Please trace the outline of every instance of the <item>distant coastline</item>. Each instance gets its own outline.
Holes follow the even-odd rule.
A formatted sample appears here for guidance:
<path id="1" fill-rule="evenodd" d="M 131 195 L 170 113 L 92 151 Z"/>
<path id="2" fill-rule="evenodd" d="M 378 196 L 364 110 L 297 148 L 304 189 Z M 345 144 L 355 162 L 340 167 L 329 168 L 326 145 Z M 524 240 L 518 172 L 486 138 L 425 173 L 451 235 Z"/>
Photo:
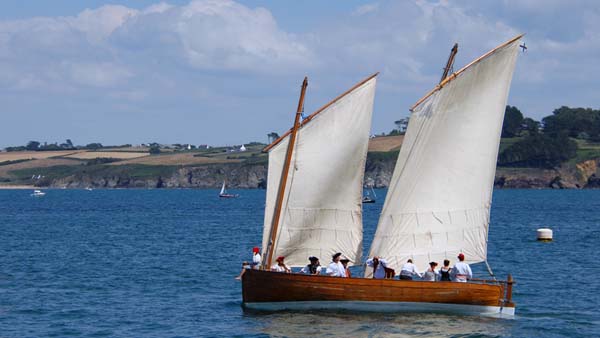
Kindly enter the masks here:
<path id="1" fill-rule="evenodd" d="M 164 146 L 152 152 L 149 146 L 133 146 L 92 149 L 75 149 L 44 151 L 24 151 L 0 152 L 0 189 L 69 188 L 79 189 L 90 188 L 98 189 L 107 188 L 173 188 L 218 189 L 225 179 L 230 189 L 265 188 L 269 156 L 261 151 L 266 144 L 251 143 L 249 144 L 221 147 L 192 147 L 188 145 Z M 546 168 L 526 168 L 498 166 L 494 182 L 495 188 L 574 189 L 600 188 L 600 159 L 598 145 L 580 143 L 581 154 L 557 166 Z M 390 182 L 404 135 L 374 137 L 370 140 L 365 172 L 364 185 L 379 188 L 387 187 Z M 515 140 L 503 139 L 501 149 Z"/>

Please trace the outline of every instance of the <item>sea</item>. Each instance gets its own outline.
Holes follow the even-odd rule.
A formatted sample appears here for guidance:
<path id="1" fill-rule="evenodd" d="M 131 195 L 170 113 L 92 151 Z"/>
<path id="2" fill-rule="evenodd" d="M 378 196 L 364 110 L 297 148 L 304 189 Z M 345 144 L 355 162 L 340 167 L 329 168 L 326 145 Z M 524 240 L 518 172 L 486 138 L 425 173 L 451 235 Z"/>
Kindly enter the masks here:
<path id="1" fill-rule="evenodd" d="M 484 317 L 412 313 L 380 314 L 338 312 L 247 312 L 241 306 L 241 283 L 234 278 L 239 274 L 242 260 L 251 260 L 251 249 L 261 243 L 265 190 L 231 190 L 241 196 L 235 199 L 219 199 L 217 190 L 48 190 L 44 197 L 33 197 L 30 190 L 0 190 L 0 337 L 470 337 L 600 337 L 600 190 L 500 190 L 494 192 L 488 248 L 488 261 L 497 276 L 504 277 L 510 272 L 516 281 L 513 298 L 517 306 L 515 319 L 497 319 Z M 386 190 L 377 190 L 377 203 L 364 205 L 365 253 L 373 237 Z M 555 234 L 552 242 L 536 242 L 536 229 L 549 226 Z M 481 263 L 473 266 L 476 276 L 484 277 L 488 274 Z"/>

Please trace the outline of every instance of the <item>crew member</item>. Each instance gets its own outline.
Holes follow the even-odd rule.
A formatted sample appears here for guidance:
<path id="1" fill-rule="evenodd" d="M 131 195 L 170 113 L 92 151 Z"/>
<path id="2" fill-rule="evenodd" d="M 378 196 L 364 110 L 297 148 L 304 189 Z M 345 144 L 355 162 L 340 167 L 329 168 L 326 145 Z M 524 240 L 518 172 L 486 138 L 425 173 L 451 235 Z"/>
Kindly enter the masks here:
<path id="1" fill-rule="evenodd" d="M 366 260 L 367 267 L 368 266 L 373 268 L 373 278 L 376 279 L 383 279 L 386 277 L 386 273 L 385 269 L 387 266 L 387 261 L 384 259 L 377 256 L 376 256 L 371 259 Z"/>
<path id="2" fill-rule="evenodd" d="M 460 253 L 458 256 L 459 262 L 456 263 L 452 269 L 451 272 L 452 281 L 457 282 L 467 282 L 467 280 L 472 278 L 472 272 L 470 266 L 464 262 L 465 257 L 463 253 Z"/>
<path id="3" fill-rule="evenodd" d="M 321 273 L 322 269 L 318 258 L 314 256 L 310 256 L 309 259 L 310 263 L 301 269 L 300 273 L 312 275 L 318 275 Z"/>
<path id="4" fill-rule="evenodd" d="M 280 272 L 291 273 L 291 269 L 286 266 L 284 262 L 284 256 L 278 256 L 276 260 L 277 264 L 276 264 L 271 267 L 271 271 L 278 272 Z"/>
<path id="5" fill-rule="evenodd" d="M 326 274 L 330 276 L 337 277 L 346 277 L 346 272 L 343 265 L 340 261 L 341 253 L 338 252 L 332 256 L 332 261 L 328 266 L 326 270 Z"/>
<path id="6" fill-rule="evenodd" d="M 408 259 L 406 263 L 401 267 L 400 278 L 402 280 L 412 280 L 413 276 L 417 276 L 420 278 L 422 277 L 420 273 L 417 271 L 416 267 L 413 263 L 412 259 Z"/>

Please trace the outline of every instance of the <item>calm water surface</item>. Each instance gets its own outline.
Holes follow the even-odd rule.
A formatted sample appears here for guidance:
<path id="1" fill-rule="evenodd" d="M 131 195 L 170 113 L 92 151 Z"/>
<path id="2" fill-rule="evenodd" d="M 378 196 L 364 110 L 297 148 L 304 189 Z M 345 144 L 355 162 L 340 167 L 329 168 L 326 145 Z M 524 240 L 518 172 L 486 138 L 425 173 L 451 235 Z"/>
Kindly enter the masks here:
<path id="1" fill-rule="evenodd" d="M 241 307 L 241 284 L 233 278 L 239 273 L 240 262 L 251 258 L 250 249 L 261 241 L 264 198 L 263 190 L 239 190 L 239 199 L 219 200 L 216 190 L 48 190 L 45 197 L 34 199 L 27 190 L 0 190 L 0 337 L 193 337 L 208 336 L 371 337 L 451 336 L 456 337 L 525 337 L 600 336 L 600 265 L 598 261 L 600 240 L 600 191 L 506 190 L 495 192 L 489 240 L 489 261 L 497 275 L 504 276 L 511 271 L 517 282 L 514 293 L 518 316 L 513 320 L 422 314 L 383 315 L 322 312 L 261 314 L 244 312 Z M 385 192 L 381 190 L 377 204 L 365 205 L 365 244 L 372 239 Z M 535 241 L 535 229 L 549 225 L 554 231 L 555 242 L 542 243 Z M 483 267 L 473 266 L 477 275 L 485 276 Z"/>

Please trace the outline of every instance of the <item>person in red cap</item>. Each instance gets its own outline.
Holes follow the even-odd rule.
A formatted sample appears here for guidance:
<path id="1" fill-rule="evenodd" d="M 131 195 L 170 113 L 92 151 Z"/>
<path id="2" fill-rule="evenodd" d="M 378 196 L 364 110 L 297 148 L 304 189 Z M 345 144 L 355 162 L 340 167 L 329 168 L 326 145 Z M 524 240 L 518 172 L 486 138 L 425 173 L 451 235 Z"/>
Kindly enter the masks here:
<path id="1" fill-rule="evenodd" d="M 276 260 L 277 263 L 275 264 L 271 267 L 271 271 L 276 272 L 280 272 L 291 273 L 291 269 L 286 266 L 284 262 L 284 256 L 278 256 Z"/>
<path id="2" fill-rule="evenodd" d="M 254 247 L 253 250 L 253 260 L 252 265 L 253 269 L 259 269 L 262 262 L 262 258 L 260 254 L 260 248 L 256 247 Z"/>
<path id="3" fill-rule="evenodd" d="M 472 272 L 470 266 L 464 262 L 465 257 L 463 253 L 460 253 L 457 258 L 460 261 L 456 263 L 452 269 L 450 274 L 453 282 L 467 282 L 467 280 L 472 278 Z"/>

